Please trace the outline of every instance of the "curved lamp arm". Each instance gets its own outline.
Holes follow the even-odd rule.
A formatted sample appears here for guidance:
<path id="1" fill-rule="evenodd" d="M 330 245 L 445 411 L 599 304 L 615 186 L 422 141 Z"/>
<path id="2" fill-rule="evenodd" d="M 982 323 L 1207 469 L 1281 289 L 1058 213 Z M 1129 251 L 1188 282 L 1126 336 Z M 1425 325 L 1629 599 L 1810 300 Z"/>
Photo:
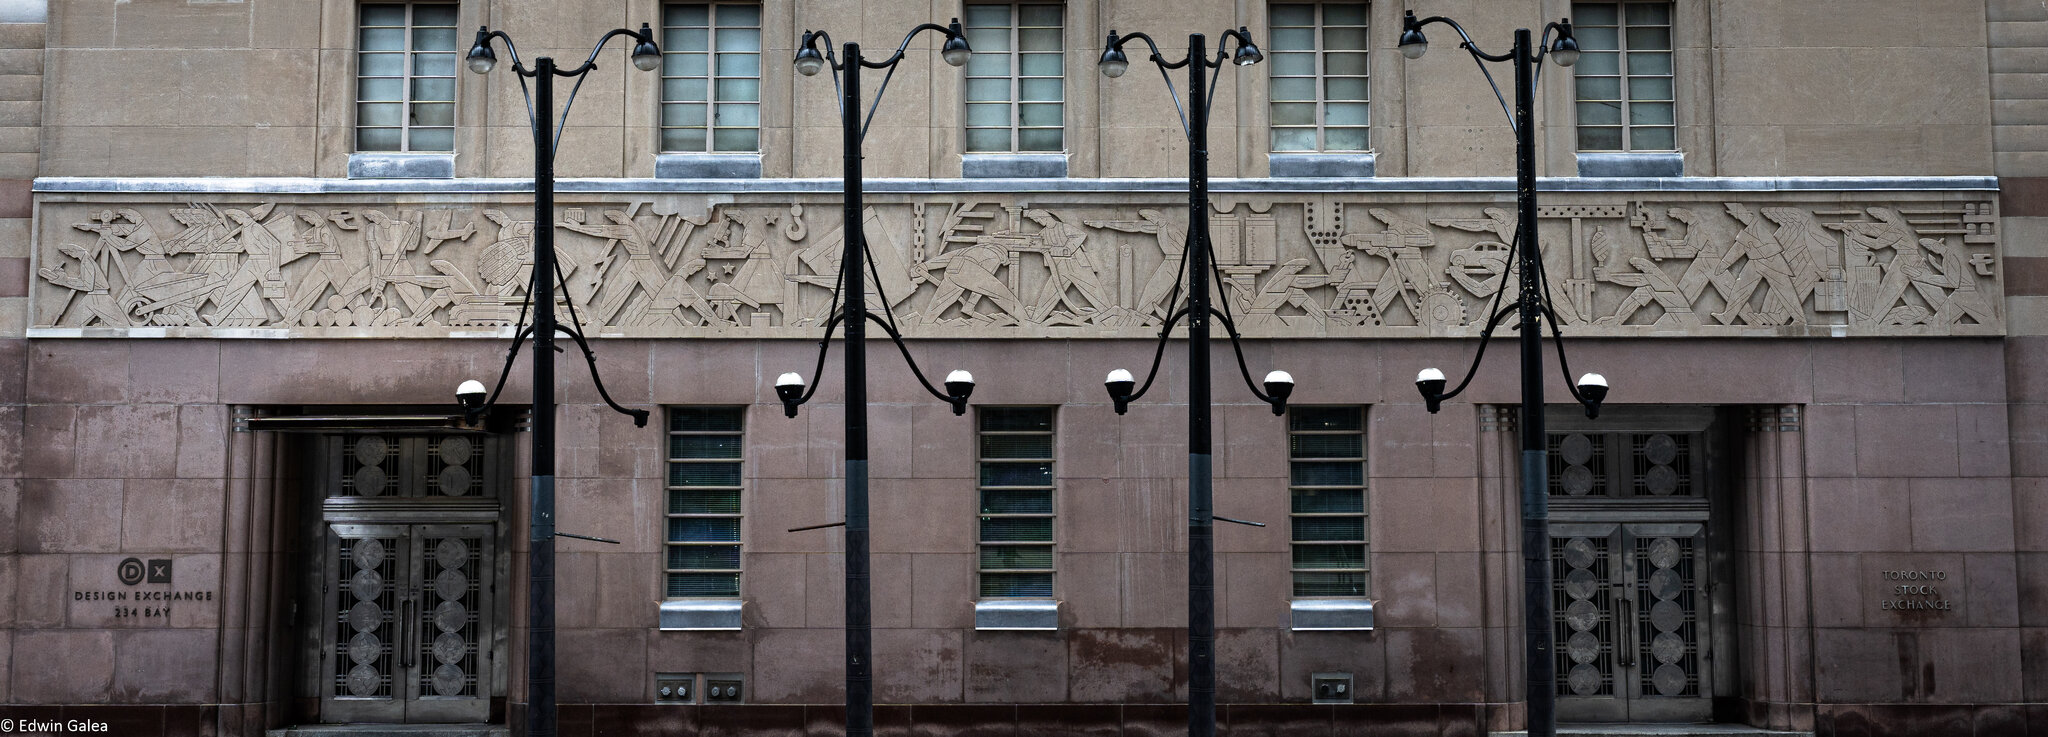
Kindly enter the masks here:
<path id="1" fill-rule="evenodd" d="M 862 311 L 867 319 L 879 326 L 886 332 L 899 350 L 918 381 L 931 395 L 950 404 L 956 416 L 964 415 L 967 401 L 975 387 L 970 373 L 962 370 L 953 370 L 944 383 L 946 388 L 943 392 L 932 385 L 922 372 L 896 327 L 889 321 L 871 311 Z"/>
<path id="2" fill-rule="evenodd" d="M 638 40 L 632 55 L 636 60 L 645 56 L 650 56 L 659 64 L 660 51 L 654 40 L 650 24 L 643 22 L 641 29 L 634 31 L 621 28 L 608 32 L 598 41 L 590 55 L 584 63 L 578 67 L 568 70 L 557 69 L 555 75 L 566 77 L 582 75 L 594 69 L 597 57 L 604 47 L 612 38 L 620 36 L 630 36 Z M 643 69 L 643 71 L 652 71 L 652 65 Z"/>
<path id="3" fill-rule="evenodd" d="M 1098 67 L 1104 75 L 1113 78 L 1121 76 L 1128 69 L 1128 58 L 1122 48 L 1132 40 L 1143 40 L 1150 50 L 1149 60 L 1157 66 L 1174 104 L 1185 136 L 1192 138 L 1192 130 L 1178 92 L 1167 70 L 1181 68 L 1194 61 L 1198 54 L 1192 48 L 1187 57 L 1177 62 L 1169 62 L 1162 56 L 1156 43 L 1149 35 L 1142 32 L 1120 35 L 1113 29 L 1109 32 L 1104 51 L 1098 62 Z"/>
<path id="4" fill-rule="evenodd" d="M 942 48 L 942 54 L 960 50 L 972 51 L 966 42 L 962 28 L 958 18 L 953 18 L 948 26 L 942 26 L 932 23 L 923 23 L 908 32 L 893 54 L 886 59 L 879 61 L 857 60 L 863 67 L 878 69 L 893 67 L 903 58 L 910 43 L 917 34 L 928 30 L 937 31 L 945 35 L 946 40 Z"/>

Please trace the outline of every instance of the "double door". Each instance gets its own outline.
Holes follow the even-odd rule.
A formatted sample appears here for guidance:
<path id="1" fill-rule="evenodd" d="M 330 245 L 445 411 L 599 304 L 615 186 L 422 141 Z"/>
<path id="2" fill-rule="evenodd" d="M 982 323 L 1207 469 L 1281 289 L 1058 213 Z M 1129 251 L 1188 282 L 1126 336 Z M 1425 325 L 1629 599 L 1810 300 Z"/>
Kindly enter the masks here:
<path id="1" fill-rule="evenodd" d="M 488 719 L 492 673 L 493 592 L 491 588 L 494 534 L 491 524 L 386 524 L 328 523 L 326 528 L 320 675 L 323 722 L 481 722 Z"/>
<path id="2" fill-rule="evenodd" d="M 1707 570 L 1705 525 L 1697 522 L 1595 523 L 1556 523 L 1551 526 L 1554 622 L 1559 717 L 1579 721 L 1701 721 L 1711 717 L 1710 632 L 1706 616 L 1710 608 L 1703 573 Z"/>

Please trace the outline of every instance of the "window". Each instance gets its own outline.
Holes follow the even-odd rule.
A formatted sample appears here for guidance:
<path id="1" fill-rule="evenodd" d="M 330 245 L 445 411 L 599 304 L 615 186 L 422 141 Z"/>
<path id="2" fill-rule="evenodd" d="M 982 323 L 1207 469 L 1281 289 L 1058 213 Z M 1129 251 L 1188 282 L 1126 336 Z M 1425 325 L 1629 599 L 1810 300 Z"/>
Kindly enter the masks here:
<path id="1" fill-rule="evenodd" d="M 1583 54 L 1573 69 L 1576 81 L 1578 148 L 1582 151 L 1675 151 L 1672 4 L 1667 2 L 1574 3 L 1571 19 Z"/>
<path id="2" fill-rule="evenodd" d="M 979 471 L 980 501 L 979 544 L 980 597 L 1051 597 L 1053 592 L 1054 452 L 1053 407 L 987 407 L 979 410 Z"/>
<path id="3" fill-rule="evenodd" d="M 1363 3 L 1271 4 L 1270 97 L 1271 146 L 1274 152 L 1360 152 L 1368 150 L 1369 117 L 1367 31 L 1368 5 Z"/>
<path id="4" fill-rule="evenodd" d="M 358 151 L 445 152 L 453 151 L 455 78 L 457 67 L 456 4 L 365 4 L 360 7 L 356 146 Z"/>
<path id="5" fill-rule="evenodd" d="M 670 152 L 755 152 L 759 150 L 761 61 L 761 6 L 757 3 L 670 4 L 664 9 L 661 130 L 661 149 Z"/>
<path id="6" fill-rule="evenodd" d="M 671 597 L 737 597 L 739 593 L 743 408 L 733 407 L 707 407 L 703 408 L 675 408 L 670 411 L 669 466 L 667 520 L 666 596 Z"/>
<path id="7" fill-rule="evenodd" d="M 966 67 L 966 152 L 1064 152 L 1063 125 L 1063 7 L 1055 4 L 967 5 L 963 29 L 974 52 Z"/>
<path id="8" fill-rule="evenodd" d="M 1363 597 L 1369 593 L 1368 539 L 1362 413 L 1359 407 L 1291 407 L 1289 429 L 1293 589 L 1295 597 Z"/>

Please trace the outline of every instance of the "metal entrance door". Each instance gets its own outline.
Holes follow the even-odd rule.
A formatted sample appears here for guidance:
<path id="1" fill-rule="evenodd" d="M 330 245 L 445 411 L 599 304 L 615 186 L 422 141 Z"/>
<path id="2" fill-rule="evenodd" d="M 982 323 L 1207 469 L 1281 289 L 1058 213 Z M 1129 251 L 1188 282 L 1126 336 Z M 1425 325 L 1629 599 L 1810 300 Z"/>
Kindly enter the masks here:
<path id="1" fill-rule="evenodd" d="M 1556 640 L 1559 644 L 1559 715 L 1587 721 L 1689 721 L 1711 717 L 1710 683 L 1702 656 L 1708 646 L 1709 629 L 1704 622 L 1706 595 L 1703 583 L 1705 527 L 1695 523 L 1657 524 L 1553 524 L 1552 541 Z"/>
<path id="2" fill-rule="evenodd" d="M 454 435 L 378 433 L 322 436 L 314 444 L 314 468 L 323 488 L 314 537 L 306 598 L 316 609 L 307 626 L 306 682 L 319 700 L 319 722 L 487 722 L 503 667 L 501 607 L 505 562 L 500 559 L 498 488 L 505 479 L 501 438 Z"/>
<path id="3" fill-rule="evenodd" d="M 325 721 L 416 722 L 481 722 L 488 718 L 491 614 L 486 561 L 493 560 L 493 533 L 488 525 L 414 525 L 330 524 L 326 545 L 326 595 L 322 645 L 323 717 Z"/>
<path id="4" fill-rule="evenodd" d="M 1708 480 L 1711 413 L 1640 412 L 1587 426 L 1584 420 L 1566 423 L 1551 435 L 1551 526 L 1552 589 L 1559 719 L 1576 721 L 1702 721 L 1712 717 L 1714 625 L 1710 570 L 1711 485 Z"/>

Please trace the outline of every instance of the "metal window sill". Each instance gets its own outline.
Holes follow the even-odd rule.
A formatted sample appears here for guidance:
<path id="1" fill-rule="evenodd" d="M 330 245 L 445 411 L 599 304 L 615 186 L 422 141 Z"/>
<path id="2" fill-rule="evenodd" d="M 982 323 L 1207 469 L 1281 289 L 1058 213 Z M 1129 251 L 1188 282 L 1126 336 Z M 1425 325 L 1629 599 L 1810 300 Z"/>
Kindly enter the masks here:
<path id="1" fill-rule="evenodd" d="M 454 153 L 442 153 L 358 152 L 350 155 L 347 168 L 348 179 L 454 179 Z"/>
<path id="2" fill-rule="evenodd" d="M 736 631 L 742 629 L 742 617 L 743 601 L 736 599 L 688 599 L 662 602 L 659 607 L 659 629 L 663 631 Z"/>
<path id="3" fill-rule="evenodd" d="M 1054 631 L 1058 629 L 1058 601 L 1051 599 L 1002 599 L 975 602 L 975 629 L 983 631 Z"/>
<path id="4" fill-rule="evenodd" d="M 974 179 L 1060 179 L 1068 177 L 1068 155 L 1064 153 L 971 153 L 962 155 L 963 178 Z"/>
<path id="5" fill-rule="evenodd" d="M 1366 599 L 1298 599 L 1290 602 L 1291 629 L 1295 631 L 1365 631 L 1374 629 L 1374 601 Z"/>
<path id="6" fill-rule="evenodd" d="M 1324 153 L 1305 153 L 1269 153 L 1269 175 L 1274 178 L 1371 178 L 1375 176 L 1376 152 Z"/>
<path id="7" fill-rule="evenodd" d="M 1580 177 L 1683 177 L 1683 152 L 1578 152 L 1576 156 L 1577 172 Z"/>
<path id="8" fill-rule="evenodd" d="M 660 179 L 760 179 L 762 175 L 761 155 L 757 153 L 662 153 L 655 156 L 655 178 Z"/>

